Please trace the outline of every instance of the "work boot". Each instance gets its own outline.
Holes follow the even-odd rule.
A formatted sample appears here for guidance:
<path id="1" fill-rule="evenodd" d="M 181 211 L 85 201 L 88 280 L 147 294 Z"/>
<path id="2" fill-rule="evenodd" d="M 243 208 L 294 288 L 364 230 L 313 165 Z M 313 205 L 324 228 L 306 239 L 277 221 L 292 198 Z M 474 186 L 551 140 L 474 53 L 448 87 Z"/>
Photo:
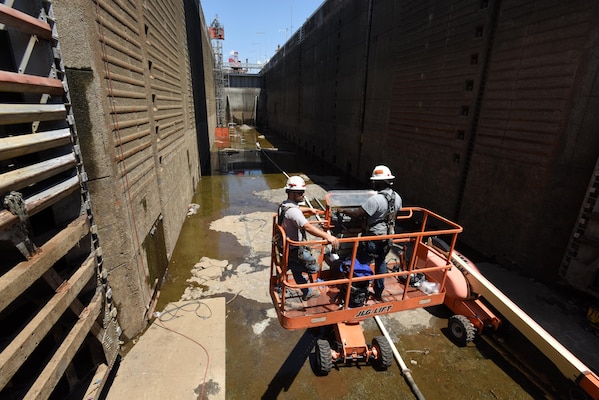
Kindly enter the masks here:
<path id="1" fill-rule="evenodd" d="M 376 301 L 382 302 L 383 301 L 382 297 L 382 293 L 371 293 L 372 298 Z"/>

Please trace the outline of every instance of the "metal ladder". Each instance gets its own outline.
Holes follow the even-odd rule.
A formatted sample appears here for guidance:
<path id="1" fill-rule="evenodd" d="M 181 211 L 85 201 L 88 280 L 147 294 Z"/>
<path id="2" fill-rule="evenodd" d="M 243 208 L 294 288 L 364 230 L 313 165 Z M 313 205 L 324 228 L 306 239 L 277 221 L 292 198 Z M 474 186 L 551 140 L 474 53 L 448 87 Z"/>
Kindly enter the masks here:
<path id="1" fill-rule="evenodd" d="M 599 271 L 592 271 L 591 268 L 593 264 L 597 262 L 597 258 L 590 260 L 588 254 L 583 259 L 583 250 L 587 248 L 599 249 L 599 237 L 593 237 L 590 233 L 599 231 L 599 202 L 597 201 L 599 196 L 599 159 L 598 159 L 592 174 L 581 208 L 560 267 L 559 276 L 567 281 L 584 279 L 587 283 L 586 290 L 591 289 L 595 291 L 599 291 Z M 573 269 L 574 262 L 580 267 L 575 270 Z M 584 271 L 581 277 L 581 267 Z"/>

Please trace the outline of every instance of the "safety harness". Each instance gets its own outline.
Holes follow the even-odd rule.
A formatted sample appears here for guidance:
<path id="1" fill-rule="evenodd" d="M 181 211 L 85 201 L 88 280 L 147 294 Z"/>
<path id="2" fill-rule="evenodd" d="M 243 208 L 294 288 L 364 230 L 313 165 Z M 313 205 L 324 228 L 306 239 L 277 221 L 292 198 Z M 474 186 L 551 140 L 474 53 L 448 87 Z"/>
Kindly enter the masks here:
<path id="1" fill-rule="evenodd" d="M 396 210 L 395 202 L 394 193 L 390 194 L 384 191 L 380 191 L 377 193 L 384 196 L 387 202 L 388 206 L 387 213 L 381 218 L 375 221 L 367 227 L 369 229 L 378 224 L 383 222 L 387 222 L 388 234 L 392 234 L 396 232 L 394 230 L 395 224 L 395 218 L 394 218 Z"/>
<path id="2" fill-rule="evenodd" d="M 394 195 L 392 199 L 392 197 L 389 193 L 381 191 L 380 193 L 386 198 L 388 205 L 387 216 L 387 220 L 388 234 L 392 234 L 395 233 L 395 219 L 396 209 L 395 204 L 396 204 Z M 396 194 L 393 191 L 392 194 Z"/>
<path id="3" fill-rule="evenodd" d="M 297 258 L 300 262 L 304 263 L 309 273 L 316 273 L 320 267 L 312 253 L 312 250 L 310 246 L 298 246 L 290 249 L 290 256 Z M 277 219 L 277 223 L 280 227 L 288 210 L 293 207 L 299 207 L 298 205 L 291 203 L 282 203 L 279 207 Z M 303 241 L 307 241 L 307 235 L 305 229 L 303 228 L 299 228 Z M 282 243 L 279 237 L 275 238 L 280 244 L 280 249 L 282 253 Z M 312 278 L 310 275 L 310 281 Z"/>
<path id="4" fill-rule="evenodd" d="M 277 225 L 282 226 L 283 221 L 288 210 L 293 207 L 299 207 L 298 205 L 291 203 L 282 203 L 279 207 L 277 219 Z M 302 240 L 307 240 L 307 236 L 304 228 L 303 227 L 299 229 L 302 237 Z"/>
<path id="5" fill-rule="evenodd" d="M 386 222 L 387 226 L 387 234 L 390 235 L 395 233 L 395 216 L 396 212 L 395 199 L 395 191 L 392 194 L 382 191 L 377 192 L 384 196 L 388 205 L 387 211 L 385 215 L 368 226 L 364 233 L 369 234 L 372 227 L 380 223 Z M 373 240 L 360 242 L 362 254 L 366 254 L 371 257 L 375 258 L 379 257 L 379 250 L 377 250 L 378 246 L 382 246 L 382 253 L 386 255 L 393 245 L 393 239 L 390 239 L 382 241 Z"/>

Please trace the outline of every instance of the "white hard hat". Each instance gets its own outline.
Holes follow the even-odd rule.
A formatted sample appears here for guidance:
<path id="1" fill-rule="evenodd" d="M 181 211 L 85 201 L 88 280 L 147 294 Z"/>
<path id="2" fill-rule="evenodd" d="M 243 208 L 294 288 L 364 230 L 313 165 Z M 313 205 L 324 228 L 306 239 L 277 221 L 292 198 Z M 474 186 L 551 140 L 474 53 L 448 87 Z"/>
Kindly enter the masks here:
<path id="1" fill-rule="evenodd" d="M 306 187 L 305 181 L 299 176 L 292 176 L 290 177 L 289 177 L 286 183 L 285 188 L 286 191 L 305 191 Z"/>
<path id="2" fill-rule="evenodd" d="M 379 165 L 374 168 L 370 180 L 391 180 L 395 178 L 394 174 L 393 176 L 391 172 L 391 171 L 387 166 L 383 165 Z"/>

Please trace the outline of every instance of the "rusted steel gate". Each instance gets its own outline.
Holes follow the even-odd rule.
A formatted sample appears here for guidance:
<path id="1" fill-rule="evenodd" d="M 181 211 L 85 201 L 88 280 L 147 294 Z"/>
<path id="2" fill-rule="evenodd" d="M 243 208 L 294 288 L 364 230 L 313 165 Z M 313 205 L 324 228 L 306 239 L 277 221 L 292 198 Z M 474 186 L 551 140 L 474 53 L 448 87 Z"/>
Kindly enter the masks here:
<path id="1" fill-rule="evenodd" d="M 83 166 L 58 37 L 50 1 L 15 2 L 7 0 L 0 7 L 0 185 L 0 194 L 3 204 L 0 216 L 0 398 L 64 398 L 68 396 L 91 398 L 97 397 L 118 354 L 120 332 L 102 264 L 102 254 L 92 213 L 85 170 Z"/>

